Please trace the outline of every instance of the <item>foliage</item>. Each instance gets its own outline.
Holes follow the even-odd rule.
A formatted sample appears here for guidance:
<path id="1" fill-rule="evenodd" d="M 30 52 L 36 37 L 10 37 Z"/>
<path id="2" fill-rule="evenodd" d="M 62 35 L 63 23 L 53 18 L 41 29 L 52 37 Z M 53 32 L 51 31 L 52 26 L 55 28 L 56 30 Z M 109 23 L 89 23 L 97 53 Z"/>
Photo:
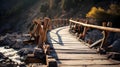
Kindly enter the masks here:
<path id="1" fill-rule="evenodd" d="M 110 7 L 111 8 L 107 10 L 107 13 L 114 15 L 120 15 L 120 5 L 111 4 Z"/>
<path id="2" fill-rule="evenodd" d="M 118 18 L 120 15 L 120 9 L 119 5 L 113 4 L 111 4 L 109 9 L 107 10 L 105 10 L 99 7 L 98 8 L 96 7 L 92 7 L 90 11 L 86 14 L 86 17 L 91 18 L 98 19 L 96 20 L 103 21 L 108 21 L 115 22 L 113 21 L 118 20 Z"/>
<path id="3" fill-rule="evenodd" d="M 102 16 L 106 14 L 105 10 L 99 7 L 100 8 L 93 7 L 92 8 L 88 13 L 87 15 L 86 13 L 86 17 L 93 18 L 102 19 L 104 17 Z"/>

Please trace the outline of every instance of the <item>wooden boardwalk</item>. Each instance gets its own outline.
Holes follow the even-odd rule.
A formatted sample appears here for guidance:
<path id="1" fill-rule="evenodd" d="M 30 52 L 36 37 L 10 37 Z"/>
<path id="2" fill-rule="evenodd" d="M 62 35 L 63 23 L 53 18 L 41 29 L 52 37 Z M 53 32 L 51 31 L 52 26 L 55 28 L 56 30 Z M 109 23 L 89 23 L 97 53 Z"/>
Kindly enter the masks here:
<path id="1" fill-rule="evenodd" d="M 52 54 L 51 52 L 52 55 L 56 60 L 58 64 L 58 67 L 120 67 L 120 61 L 116 61 L 108 59 L 107 58 L 105 55 L 101 55 L 97 54 L 95 50 L 94 49 L 90 49 L 89 47 L 85 45 L 86 43 L 78 41 L 76 38 L 76 37 L 69 33 L 69 27 L 67 26 L 63 27 L 62 27 L 54 29 L 50 32 L 48 36 L 49 38 L 49 43 L 51 43 L 51 45 L 53 48 L 52 52 L 51 50 Z"/>

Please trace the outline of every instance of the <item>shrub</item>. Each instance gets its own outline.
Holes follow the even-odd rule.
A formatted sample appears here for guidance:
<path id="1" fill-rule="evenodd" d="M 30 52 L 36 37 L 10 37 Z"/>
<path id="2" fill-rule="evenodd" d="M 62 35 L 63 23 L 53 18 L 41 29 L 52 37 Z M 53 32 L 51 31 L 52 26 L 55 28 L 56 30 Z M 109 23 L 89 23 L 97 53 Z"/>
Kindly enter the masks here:
<path id="1" fill-rule="evenodd" d="M 120 5 L 112 4 L 110 5 L 110 9 L 107 10 L 108 15 L 109 14 L 116 15 L 120 15 Z"/>
<path id="2" fill-rule="evenodd" d="M 120 13 L 120 9 L 119 5 L 113 4 L 111 4 L 109 9 L 107 10 L 105 10 L 99 7 L 98 8 L 96 7 L 92 7 L 90 11 L 86 14 L 86 17 L 91 18 L 97 19 L 99 21 L 104 21 L 108 22 L 109 21 L 114 22 L 118 22 L 119 21 Z"/>

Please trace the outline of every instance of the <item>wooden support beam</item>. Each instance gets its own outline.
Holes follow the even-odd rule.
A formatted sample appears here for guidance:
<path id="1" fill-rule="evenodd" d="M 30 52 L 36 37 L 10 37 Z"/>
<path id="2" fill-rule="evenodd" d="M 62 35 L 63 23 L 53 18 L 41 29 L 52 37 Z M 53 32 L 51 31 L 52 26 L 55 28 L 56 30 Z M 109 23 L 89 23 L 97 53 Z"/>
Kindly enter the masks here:
<path id="1" fill-rule="evenodd" d="M 98 45 L 98 44 L 102 42 L 103 39 L 100 39 L 98 40 L 89 46 L 90 48 L 94 48 L 93 47 Z"/>

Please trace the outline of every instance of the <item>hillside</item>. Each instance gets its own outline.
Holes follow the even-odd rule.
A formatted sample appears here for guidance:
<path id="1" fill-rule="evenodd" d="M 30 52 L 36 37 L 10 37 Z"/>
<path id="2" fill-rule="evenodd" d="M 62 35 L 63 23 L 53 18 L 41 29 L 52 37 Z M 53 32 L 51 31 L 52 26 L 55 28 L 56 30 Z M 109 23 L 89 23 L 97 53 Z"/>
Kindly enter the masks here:
<path id="1" fill-rule="evenodd" d="M 90 60 L 87 65 L 92 65 L 101 62 L 100 64 L 103 65 L 111 66 L 112 65 L 110 64 L 106 64 L 106 61 L 105 61 L 105 65 L 103 61 L 104 60 L 110 60 L 108 59 L 110 58 L 120 60 L 120 26 L 119 24 L 120 20 L 120 4 L 119 0 L 0 0 L 0 51 L 1 49 L 0 53 L 0 67 L 17 67 L 15 66 L 6 66 L 6 64 L 9 65 L 15 64 L 18 67 L 26 67 L 27 65 L 30 67 L 38 67 L 33 64 L 37 65 L 43 65 L 44 63 L 50 65 L 57 62 L 51 61 L 53 62 L 48 64 L 48 61 L 55 60 L 59 63 L 64 65 L 64 63 L 67 65 L 75 61 L 73 65 L 78 66 L 78 65 L 82 66 L 86 66 L 86 65 L 85 61 Z M 78 63 L 82 61 L 80 57 L 77 58 L 75 57 L 71 59 L 71 57 L 67 58 L 67 56 L 62 58 L 59 57 L 59 53 L 62 53 L 61 55 L 65 54 L 69 54 L 69 56 L 72 56 L 80 54 L 80 55 L 85 54 L 86 58 L 86 54 L 90 54 L 90 55 L 91 61 L 89 58 L 86 60 L 83 56 L 82 60 L 83 59 L 81 64 Z M 113 58 L 111 53 L 107 58 L 103 58 L 98 59 L 94 58 L 96 56 L 91 56 L 92 55 L 97 54 L 96 51 L 101 54 L 108 54 L 108 52 L 114 52 L 119 53 L 118 56 L 116 53 L 116 57 Z M 93 49 L 97 50 L 93 52 L 92 53 L 88 51 L 81 50 L 82 48 L 84 49 L 85 48 L 79 45 L 86 45 L 87 49 L 88 49 L 88 46 Z M 83 23 L 88 23 L 88 25 L 86 24 L 82 25 L 84 24 L 79 25 L 78 23 L 72 23 L 72 20 L 79 21 Z M 36 29 L 34 28 L 32 32 L 29 30 L 31 29 L 33 25 L 33 21 L 34 21 Z M 57 20 L 53 20 L 53 23 L 49 22 L 49 17 L 51 19 L 57 19 Z M 69 22 L 64 19 L 72 19 L 69 27 Z M 45 19 L 40 23 L 39 24 L 39 19 Z M 68 64 L 66 64 L 66 62 L 60 62 L 62 61 L 66 61 L 66 59 Z M 102 26 L 107 26 L 105 27 L 100 27 L 100 24 Z M 62 50 L 62 52 L 59 52 L 59 49 Z M 34 62 L 34 63 L 29 64 L 29 62 Z M 112 64 L 113 65 L 118 65 L 118 63 L 114 64 Z M 40 62 L 40 64 L 38 63 L 36 64 L 35 62 Z M 79 50 L 80 48 L 80 51 L 76 51 L 76 49 Z M 99 26 L 93 26 L 95 25 L 99 25 Z M 93 24 L 94 25 L 89 25 L 89 24 Z M 63 52 L 63 51 L 67 51 L 68 52 Z M 80 53 L 78 52 L 83 51 Z M 112 28 L 107 28 L 110 27 Z M 116 28 L 118 29 L 113 29 Z M 93 61 L 95 60 L 96 62 Z M 112 61 L 108 62 L 109 63 Z M 78 62 L 77 64 L 75 63 Z"/>
<path id="2" fill-rule="evenodd" d="M 105 10 L 109 8 L 109 5 L 113 3 L 118 4 L 119 4 L 119 0 L 9 0 L 11 1 L 7 0 L 0 0 L 0 34 L 16 32 L 22 32 L 27 33 L 29 30 L 30 25 L 31 27 L 31 21 L 36 17 L 43 17 L 47 16 L 51 18 L 86 18 L 86 15 L 94 5 L 96 7 L 101 7 L 105 9 Z"/>
<path id="3" fill-rule="evenodd" d="M 30 0 L 32 1 L 26 0 L 9 0 L 11 1 L 7 0 L 0 0 L 1 1 L 0 4 L 1 5 L 0 8 L 0 34 L 3 34 L 7 32 L 7 33 L 10 32 L 8 33 L 13 32 L 17 32 L 21 30 L 21 29 L 23 30 L 25 29 L 22 27 L 26 27 L 27 29 L 27 27 L 23 25 L 26 25 L 26 23 L 30 23 L 34 17 L 38 15 L 39 11 L 39 7 L 40 9 L 39 4 L 42 3 L 38 0 Z"/>

